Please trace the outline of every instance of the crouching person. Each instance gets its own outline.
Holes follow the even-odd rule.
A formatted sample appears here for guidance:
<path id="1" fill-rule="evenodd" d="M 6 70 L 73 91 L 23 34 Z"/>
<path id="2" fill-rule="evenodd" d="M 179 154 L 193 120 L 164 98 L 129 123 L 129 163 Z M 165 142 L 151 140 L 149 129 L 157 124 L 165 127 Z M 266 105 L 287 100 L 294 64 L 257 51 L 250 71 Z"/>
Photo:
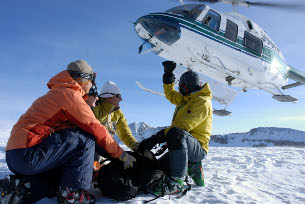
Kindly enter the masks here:
<path id="1" fill-rule="evenodd" d="M 175 62 L 167 61 L 163 63 L 165 72 L 163 76 L 164 92 L 167 99 L 172 103 L 177 105 L 173 117 L 171 126 L 159 132 L 155 135 L 142 141 L 139 146 L 140 151 L 152 149 L 156 144 L 160 143 L 167 142 L 168 148 L 169 151 L 159 159 L 161 165 L 167 173 L 167 178 L 163 186 L 161 182 L 153 188 L 154 193 L 161 195 L 164 188 L 166 194 L 173 194 L 182 192 L 184 180 L 186 175 L 189 174 L 197 185 L 203 186 L 204 184 L 201 162 L 205 157 L 208 151 L 208 146 L 210 138 L 212 126 L 212 105 L 211 101 L 212 97 L 211 91 L 208 84 L 201 86 L 198 74 L 192 71 L 185 72 L 181 77 L 179 83 L 179 92 L 175 91 L 174 86 L 175 77 L 173 72 L 176 67 Z"/>
<path id="2" fill-rule="evenodd" d="M 118 158 L 129 165 L 136 160 L 124 152 L 106 129 L 95 117 L 92 111 L 83 98 L 89 91 L 95 78 L 95 74 L 90 66 L 83 60 L 78 60 L 69 64 L 67 70 L 63 71 L 51 78 L 47 85 L 50 90 L 48 93 L 34 101 L 32 105 L 13 127 L 6 149 L 6 159 L 9 169 L 15 174 L 0 181 L 1 193 L 4 197 L 1 203 L 34 203 L 45 197 L 57 197 L 59 203 L 95 203 L 95 197 L 88 193 L 92 177 L 95 148 L 95 143 L 112 157 Z"/>
<path id="3" fill-rule="evenodd" d="M 120 102 L 122 101 L 122 97 L 121 92 L 119 88 L 115 83 L 111 81 L 107 81 L 103 86 L 101 90 L 99 95 L 99 99 L 96 104 L 92 109 L 96 117 L 100 122 L 100 123 L 106 127 L 110 134 L 114 135 L 116 133 L 121 141 L 128 147 L 133 151 L 137 151 L 139 146 L 139 142 L 134 138 L 129 127 L 126 119 L 120 107 Z M 96 147 L 95 161 L 100 162 L 99 156 L 109 157 L 105 152 L 98 147 Z M 144 151 L 144 155 L 153 160 L 153 156 L 150 151 Z M 95 166 L 99 164 L 95 162 Z"/>

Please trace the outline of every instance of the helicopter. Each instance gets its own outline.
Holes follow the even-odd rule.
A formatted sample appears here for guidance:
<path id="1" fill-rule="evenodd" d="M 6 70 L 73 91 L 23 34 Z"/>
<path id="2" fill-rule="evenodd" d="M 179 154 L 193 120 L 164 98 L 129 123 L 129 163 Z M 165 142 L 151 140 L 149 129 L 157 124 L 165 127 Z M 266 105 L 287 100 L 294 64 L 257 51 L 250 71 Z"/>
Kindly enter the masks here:
<path id="1" fill-rule="evenodd" d="M 233 101 L 236 95 L 241 92 L 245 92 L 249 89 L 260 89 L 273 95 L 272 97 L 281 102 L 291 102 L 296 103 L 299 99 L 283 93 L 284 90 L 300 86 L 305 84 L 305 74 L 301 71 L 287 64 L 283 55 L 280 50 L 262 28 L 253 21 L 246 17 L 236 12 L 239 5 L 244 6 L 263 6 L 294 9 L 303 9 L 304 5 L 291 4 L 293 5 L 270 3 L 258 3 L 246 1 L 234 0 L 196 0 L 190 1 L 198 3 L 186 4 L 181 0 L 180 1 L 182 5 L 171 8 L 164 12 L 150 13 L 139 18 L 134 24 L 135 31 L 144 42 L 139 48 L 139 54 L 144 54 L 150 52 L 168 60 L 176 62 L 179 67 L 175 71 L 175 76 L 181 76 L 186 70 L 192 70 L 200 74 L 200 78 L 202 82 L 208 82 L 212 91 L 214 100 L 225 106 L 224 108 L 217 110 L 214 109 L 214 114 L 221 116 L 226 116 L 232 113 L 226 109 Z M 231 3 L 235 11 L 224 13 L 220 12 L 200 2 L 217 3 Z M 143 87 L 138 81 L 137 84 L 146 91 L 161 95 L 165 94 Z M 151 47 L 143 53 L 143 47 L 147 43 Z M 237 91 L 230 87 L 237 87 Z M 293 82 L 288 84 L 288 79 Z"/>

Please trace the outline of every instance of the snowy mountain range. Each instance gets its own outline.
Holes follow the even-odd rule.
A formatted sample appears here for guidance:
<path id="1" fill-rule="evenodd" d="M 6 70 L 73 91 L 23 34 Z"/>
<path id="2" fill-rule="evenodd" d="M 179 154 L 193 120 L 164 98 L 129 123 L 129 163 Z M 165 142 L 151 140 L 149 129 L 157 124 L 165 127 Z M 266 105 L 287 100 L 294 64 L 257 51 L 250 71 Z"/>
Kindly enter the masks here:
<path id="1" fill-rule="evenodd" d="M 301 147 L 305 147 L 305 132 L 297 130 L 287 128 L 267 127 L 260 127 L 249 130 L 249 132 L 241 133 L 235 133 L 220 135 L 211 135 L 210 146 L 219 147 L 256 147 L 279 146 L 286 146 Z M 138 123 L 133 123 L 129 124 L 129 128 L 130 128 L 133 135 L 138 141 L 142 141 L 143 139 L 147 138 L 156 133 L 166 127 L 152 127 L 143 122 Z M 116 135 L 115 134 L 115 139 L 120 143 L 122 143 Z"/>
<path id="2" fill-rule="evenodd" d="M 134 136 L 136 140 L 140 142 L 141 141 L 144 139 L 149 137 L 155 134 L 159 131 L 167 127 L 163 126 L 165 127 L 152 127 L 143 122 L 141 122 L 137 123 L 135 122 L 128 125 L 131 131 L 133 136 Z M 117 135 L 115 133 L 114 137 L 116 141 L 120 144 L 123 144 L 119 139 Z"/>

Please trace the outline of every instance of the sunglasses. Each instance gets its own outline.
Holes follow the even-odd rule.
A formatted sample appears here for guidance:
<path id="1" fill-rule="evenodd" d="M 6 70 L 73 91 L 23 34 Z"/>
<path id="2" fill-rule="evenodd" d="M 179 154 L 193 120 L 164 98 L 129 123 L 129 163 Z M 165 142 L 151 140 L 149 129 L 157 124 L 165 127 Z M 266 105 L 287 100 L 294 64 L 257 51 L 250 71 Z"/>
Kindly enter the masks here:
<path id="1" fill-rule="evenodd" d="M 91 74 L 87 73 L 83 73 L 74 71 L 69 71 L 71 77 L 74 78 L 81 78 L 88 79 L 92 81 L 95 81 L 96 77 L 97 74 L 95 73 Z"/>

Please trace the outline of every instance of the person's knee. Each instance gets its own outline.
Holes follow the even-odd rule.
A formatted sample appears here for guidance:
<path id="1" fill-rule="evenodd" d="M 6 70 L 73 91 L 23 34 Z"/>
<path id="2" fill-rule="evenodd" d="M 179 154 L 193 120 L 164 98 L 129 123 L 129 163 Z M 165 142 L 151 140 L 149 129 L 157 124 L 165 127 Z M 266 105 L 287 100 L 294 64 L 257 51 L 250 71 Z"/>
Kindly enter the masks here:
<path id="1" fill-rule="evenodd" d="M 74 128 L 72 129 L 67 129 L 67 130 L 63 132 L 63 134 L 65 138 L 66 141 L 67 139 L 67 142 L 74 144 L 77 146 L 81 144 L 81 145 L 90 146 L 94 146 L 95 144 L 95 139 L 93 135 L 79 128 Z"/>
<path id="2" fill-rule="evenodd" d="M 173 150 L 182 149 L 186 147 L 185 143 L 186 135 L 185 131 L 181 129 L 176 127 L 172 127 L 167 133 L 166 136 L 167 144 L 169 148 L 169 150 Z"/>

